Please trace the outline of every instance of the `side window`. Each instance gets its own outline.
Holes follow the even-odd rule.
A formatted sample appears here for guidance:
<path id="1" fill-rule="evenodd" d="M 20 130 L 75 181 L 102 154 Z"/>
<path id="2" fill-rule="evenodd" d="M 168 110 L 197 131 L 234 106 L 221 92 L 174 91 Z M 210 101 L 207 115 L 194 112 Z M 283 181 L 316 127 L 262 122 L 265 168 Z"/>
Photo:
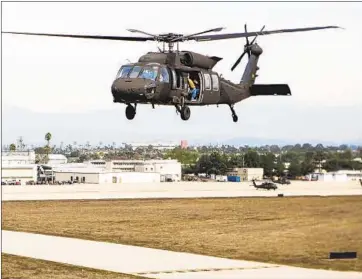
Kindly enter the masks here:
<path id="1" fill-rule="evenodd" d="M 160 82 L 169 83 L 169 75 L 168 70 L 164 67 L 161 68 L 160 78 Z"/>
<path id="2" fill-rule="evenodd" d="M 137 75 L 138 77 L 140 70 L 141 72 L 142 67 L 140 66 L 135 66 L 132 70 L 130 74 L 129 75 L 130 78 L 137 78 Z"/>
<path id="3" fill-rule="evenodd" d="M 177 81 L 176 73 L 174 69 L 171 70 L 172 76 L 172 89 L 176 89 L 176 85 Z"/>
<path id="4" fill-rule="evenodd" d="M 181 72 L 177 72 L 176 75 L 176 88 L 178 89 L 182 89 L 183 87 L 183 78 Z"/>
<path id="5" fill-rule="evenodd" d="M 216 74 L 212 74 L 211 76 L 212 80 L 212 85 L 213 91 L 218 91 L 219 89 L 219 83 L 218 76 Z"/>
<path id="6" fill-rule="evenodd" d="M 211 79 L 209 74 L 205 73 L 204 76 L 204 81 L 205 81 L 204 85 L 206 90 L 211 90 Z"/>

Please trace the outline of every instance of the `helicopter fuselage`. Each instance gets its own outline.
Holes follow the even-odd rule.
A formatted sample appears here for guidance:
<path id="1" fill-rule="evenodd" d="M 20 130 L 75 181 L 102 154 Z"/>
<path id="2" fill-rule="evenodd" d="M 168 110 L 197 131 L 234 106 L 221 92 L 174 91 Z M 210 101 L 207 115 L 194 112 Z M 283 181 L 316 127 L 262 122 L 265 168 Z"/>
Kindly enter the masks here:
<path id="1" fill-rule="evenodd" d="M 141 57 L 138 62 L 125 65 L 121 67 L 112 85 L 112 93 L 114 102 L 127 103 L 125 104 L 134 103 L 172 105 L 180 104 L 182 100 L 189 105 L 199 105 L 232 104 L 241 100 L 248 96 L 248 88 L 242 85 L 236 85 L 220 77 L 216 72 L 211 69 L 222 58 L 216 57 L 210 57 L 195 53 L 189 52 L 182 52 L 180 53 L 149 53 Z M 190 87 L 188 81 L 190 79 L 194 81 L 199 93 L 197 99 L 192 101 L 190 99 Z"/>

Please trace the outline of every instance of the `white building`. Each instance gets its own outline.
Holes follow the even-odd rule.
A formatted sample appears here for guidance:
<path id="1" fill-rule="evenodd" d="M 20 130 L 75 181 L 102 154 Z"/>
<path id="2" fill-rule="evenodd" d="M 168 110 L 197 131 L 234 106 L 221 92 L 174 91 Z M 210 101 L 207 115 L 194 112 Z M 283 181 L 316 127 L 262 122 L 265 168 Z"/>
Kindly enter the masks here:
<path id="1" fill-rule="evenodd" d="M 160 173 L 161 177 L 161 181 L 174 181 L 176 182 L 181 181 L 182 174 L 181 173 L 181 163 L 176 160 L 170 160 L 152 160 L 144 161 L 144 165 L 139 165 L 136 167 L 137 171 L 146 172 L 155 172 Z"/>
<path id="2" fill-rule="evenodd" d="M 181 181 L 181 163 L 176 160 L 167 160 L 115 160 L 108 162 L 101 160 L 96 160 L 90 161 L 86 164 L 93 168 L 95 167 L 104 169 L 110 172 L 158 172 L 161 176 L 161 182 L 166 180 L 170 181 Z"/>
<path id="3" fill-rule="evenodd" d="M 23 165 L 35 164 L 35 153 L 36 152 L 28 150 L 30 151 L 2 151 L 2 165 L 16 165 L 25 164 Z"/>
<path id="4" fill-rule="evenodd" d="M 78 169 L 68 169 L 58 170 L 54 171 L 55 177 L 55 181 L 75 181 L 81 183 L 93 184 L 112 183 L 152 183 L 160 182 L 160 173 L 150 173 L 128 172 L 110 172 L 103 169 L 97 168 L 80 168 Z"/>
<path id="5" fill-rule="evenodd" d="M 358 170 L 340 170 L 335 172 L 337 174 L 341 174 L 346 175 L 346 176 L 348 180 L 353 180 L 351 181 L 362 179 L 362 171 Z"/>
<path id="6" fill-rule="evenodd" d="M 330 173 L 314 173 L 313 176 L 316 177 L 317 177 L 317 181 L 330 182 L 346 182 L 348 179 L 346 174 Z"/>
<path id="7" fill-rule="evenodd" d="M 62 154 L 50 154 L 48 155 L 48 159 L 49 159 L 47 164 L 49 165 L 53 165 L 66 164 L 67 162 L 67 157 Z"/>
<path id="8" fill-rule="evenodd" d="M 14 180 L 19 181 L 23 184 L 24 184 L 29 181 L 37 181 L 37 165 L 33 164 L 20 164 L 16 165 L 12 164 L 13 165 L 2 165 L 2 173 L 1 180 L 4 181 L 10 181 Z"/>

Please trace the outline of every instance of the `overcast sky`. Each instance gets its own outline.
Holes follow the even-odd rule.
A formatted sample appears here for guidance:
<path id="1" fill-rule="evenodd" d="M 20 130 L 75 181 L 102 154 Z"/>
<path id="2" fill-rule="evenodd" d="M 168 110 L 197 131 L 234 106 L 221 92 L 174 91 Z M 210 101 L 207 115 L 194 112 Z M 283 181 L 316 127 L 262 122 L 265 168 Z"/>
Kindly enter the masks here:
<path id="1" fill-rule="evenodd" d="M 124 116 L 125 105 L 113 103 L 110 88 L 119 67 L 128 60 L 135 61 L 145 52 L 158 50 L 155 42 L 130 42 L 43 37 L 2 34 L 3 106 L 30 110 L 36 113 L 91 113 L 95 110 L 119 110 L 119 119 L 105 119 L 111 129 L 120 129 L 120 135 L 131 134 L 137 130 L 143 130 L 146 137 L 155 138 L 161 130 L 167 130 L 181 138 L 193 135 L 199 138 L 210 136 L 209 129 L 218 130 L 221 138 L 251 136 L 257 132 L 251 128 L 245 129 L 249 119 L 240 119 L 243 108 L 254 109 L 258 114 L 263 113 L 259 118 L 268 128 L 268 109 L 289 107 L 282 123 L 288 126 L 293 125 L 293 107 L 305 109 L 305 123 L 314 123 L 316 119 L 309 119 L 309 110 L 314 110 L 318 107 L 336 107 L 345 106 L 362 107 L 362 91 L 360 84 L 362 69 L 362 16 L 362 3 L 50 3 L 3 3 L 2 31 L 113 35 L 133 35 L 125 29 L 132 28 L 155 33 L 191 33 L 215 27 L 227 27 L 223 32 L 243 32 L 243 24 L 247 22 L 249 31 L 257 31 L 265 24 L 265 30 L 313 26 L 336 25 L 346 28 L 266 36 L 260 36 L 257 41 L 264 50 L 260 59 L 258 83 L 289 83 L 293 97 L 254 97 L 236 105 L 236 110 L 239 114 L 239 122 L 233 124 L 228 107 L 218 108 L 214 107 L 192 108 L 191 120 L 183 122 L 172 107 L 158 107 L 154 110 L 147 106 L 139 106 L 135 120 L 131 124 Z M 245 38 L 211 42 L 184 42 L 180 48 L 223 57 L 215 69 L 228 79 L 238 82 L 244 69 L 246 59 L 231 73 L 230 68 L 243 50 Z M 303 137 L 330 139 L 362 138 L 362 124 L 348 131 L 331 133 L 326 119 L 324 130 L 319 127 L 317 136 L 296 133 L 281 136 L 296 139 Z M 206 122 L 217 114 L 218 125 L 203 130 L 203 123 L 192 118 L 202 118 Z M 275 133 L 267 131 L 260 136 L 275 138 Z M 4 121 L 15 121 L 4 117 Z M 352 120 L 341 117 L 346 122 Z M 87 141 L 80 136 L 79 141 Z M 103 139 L 95 137 L 96 142 Z M 21 119 L 25 124 L 28 119 Z"/>

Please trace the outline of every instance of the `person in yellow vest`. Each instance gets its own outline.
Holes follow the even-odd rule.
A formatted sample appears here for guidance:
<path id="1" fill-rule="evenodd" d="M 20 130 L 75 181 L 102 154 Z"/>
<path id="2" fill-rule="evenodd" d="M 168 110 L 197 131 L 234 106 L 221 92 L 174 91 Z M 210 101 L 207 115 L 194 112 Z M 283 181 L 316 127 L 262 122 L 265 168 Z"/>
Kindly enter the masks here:
<path id="1" fill-rule="evenodd" d="M 199 89 L 196 88 L 195 84 L 199 84 L 198 83 L 195 79 L 194 81 L 189 78 L 188 79 L 188 83 L 190 88 L 190 92 L 192 95 L 192 100 L 196 100 L 196 99 Z"/>

